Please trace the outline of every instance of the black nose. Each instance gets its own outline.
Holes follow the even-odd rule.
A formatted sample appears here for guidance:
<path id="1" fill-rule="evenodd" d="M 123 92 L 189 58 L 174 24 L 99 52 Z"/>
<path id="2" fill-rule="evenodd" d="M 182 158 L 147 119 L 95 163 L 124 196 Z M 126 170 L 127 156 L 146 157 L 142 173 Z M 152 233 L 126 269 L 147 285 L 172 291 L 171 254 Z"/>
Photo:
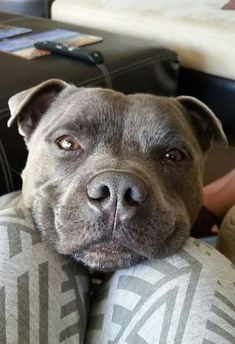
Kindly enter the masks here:
<path id="1" fill-rule="evenodd" d="M 107 215 L 114 216 L 123 221 L 124 220 L 132 218 L 141 207 L 147 197 L 148 191 L 146 183 L 136 176 L 130 173 L 118 172 L 105 172 L 94 177 L 87 185 L 87 196 L 89 205 L 92 207 L 94 211 Z"/>

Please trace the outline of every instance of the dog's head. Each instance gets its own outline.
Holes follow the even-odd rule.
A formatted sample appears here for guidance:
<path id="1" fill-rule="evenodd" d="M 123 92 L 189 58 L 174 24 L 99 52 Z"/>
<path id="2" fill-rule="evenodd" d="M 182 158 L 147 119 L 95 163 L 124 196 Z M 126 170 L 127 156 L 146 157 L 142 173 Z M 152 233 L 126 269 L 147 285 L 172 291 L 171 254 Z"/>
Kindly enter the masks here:
<path id="1" fill-rule="evenodd" d="M 23 195 L 26 206 L 32 209 L 33 218 L 36 226 L 46 240 L 61 254 L 70 255 L 94 269 L 112 270 L 129 266 L 147 258 L 157 258 L 174 253 L 181 247 L 189 235 L 190 228 L 198 213 L 201 204 L 203 167 L 206 153 L 214 140 L 226 143 L 226 139 L 219 122 L 211 111 L 201 102 L 191 97 L 167 98 L 144 94 L 127 95 L 109 90 L 97 88 L 77 88 L 59 80 L 49 80 L 29 90 L 20 93 L 10 99 L 9 104 L 12 116 L 9 125 L 17 118 L 20 132 L 24 136 L 29 152 L 27 163 L 22 175 L 23 181 Z"/>

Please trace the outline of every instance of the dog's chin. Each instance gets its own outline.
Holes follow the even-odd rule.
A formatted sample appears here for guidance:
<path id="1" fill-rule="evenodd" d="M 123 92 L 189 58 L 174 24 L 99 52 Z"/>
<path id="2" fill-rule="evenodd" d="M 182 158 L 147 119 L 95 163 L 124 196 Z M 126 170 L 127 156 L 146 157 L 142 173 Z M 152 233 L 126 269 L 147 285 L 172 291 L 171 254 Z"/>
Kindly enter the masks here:
<path id="1" fill-rule="evenodd" d="M 73 254 L 73 258 L 89 267 L 90 269 L 100 271 L 114 271 L 121 268 L 126 268 L 139 263 L 147 258 L 136 253 L 127 248 L 116 243 L 112 241 L 107 241 L 91 245 L 78 251 Z"/>

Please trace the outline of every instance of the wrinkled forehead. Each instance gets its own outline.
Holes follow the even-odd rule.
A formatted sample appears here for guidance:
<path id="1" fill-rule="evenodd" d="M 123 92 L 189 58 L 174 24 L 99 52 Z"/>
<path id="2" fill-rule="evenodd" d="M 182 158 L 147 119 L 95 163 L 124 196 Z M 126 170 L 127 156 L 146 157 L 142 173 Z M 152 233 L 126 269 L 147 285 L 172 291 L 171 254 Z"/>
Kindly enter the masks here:
<path id="1" fill-rule="evenodd" d="M 51 130 L 63 130 L 66 132 L 71 132 L 93 139 L 102 141 L 106 143 L 121 140 L 126 142 L 130 141 L 134 142 L 147 140 L 149 144 L 165 139 L 170 140 L 178 135 L 181 138 L 188 135 L 188 127 L 183 115 L 179 109 L 170 102 L 169 98 L 140 94 L 126 96 L 121 93 L 100 89 L 82 89 L 59 99 L 54 103 L 52 110 L 52 116 L 47 120 L 51 122 L 49 126 Z"/>
<path id="2" fill-rule="evenodd" d="M 161 125 L 163 121 L 168 123 L 168 126 L 176 122 L 172 117 L 176 117 L 176 109 L 172 106 L 167 98 L 141 94 L 131 95 L 127 96 L 121 93 L 100 89 L 82 89 L 59 100 L 55 105 L 58 112 L 62 112 L 58 119 L 59 120 L 58 124 L 73 122 L 74 124 L 82 122 L 100 123 L 104 126 L 110 122 L 118 124 L 124 122 L 128 125 L 129 122 L 133 122 L 132 125 L 136 124 L 137 127 L 148 124 L 157 125 Z"/>

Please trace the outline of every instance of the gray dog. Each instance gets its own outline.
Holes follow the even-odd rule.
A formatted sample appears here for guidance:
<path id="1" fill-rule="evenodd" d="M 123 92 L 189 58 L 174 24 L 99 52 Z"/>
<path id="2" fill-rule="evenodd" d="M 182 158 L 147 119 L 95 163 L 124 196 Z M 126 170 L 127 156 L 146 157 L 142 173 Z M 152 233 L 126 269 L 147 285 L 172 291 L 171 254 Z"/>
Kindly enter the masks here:
<path id="1" fill-rule="evenodd" d="M 126 95 L 110 90 L 98 88 L 78 88 L 63 81 L 53 79 L 18 94 L 11 98 L 9 102 L 12 117 L 9 121 L 9 127 L 17 118 L 20 132 L 24 137 L 29 151 L 27 163 L 22 175 L 23 181 L 23 197 L 26 206 L 31 209 L 36 228 L 41 232 L 43 238 L 60 254 L 69 255 L 93 269 L 104 270 L 113 270 L 135 264 L 147 258 L 160 258 L 174 253 L 182 246 L 189 235 L 191 226 L 197 215 L 201 204 L 203 167 L 206 153 L 214 140 L 226 143 L 226 138 L 216 117 L 204 104 L 192 97 L 167 98 L 144 94 Z"/>

